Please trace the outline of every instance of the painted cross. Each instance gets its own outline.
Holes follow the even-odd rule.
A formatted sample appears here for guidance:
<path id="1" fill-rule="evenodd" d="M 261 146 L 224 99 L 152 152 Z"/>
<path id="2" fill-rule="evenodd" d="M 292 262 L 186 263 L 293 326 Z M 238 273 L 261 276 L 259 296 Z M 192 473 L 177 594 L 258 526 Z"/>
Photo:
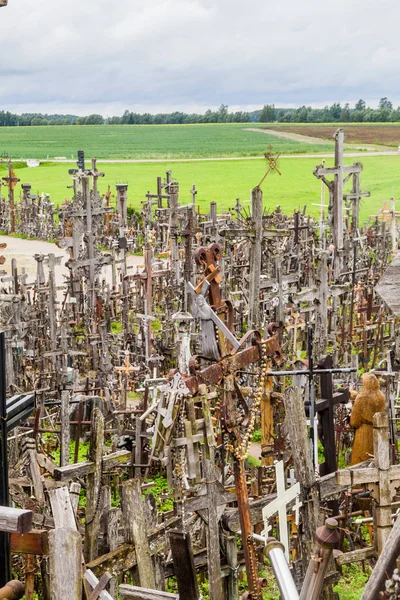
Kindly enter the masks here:
<path id="1" fill-rule="evenodd" d="M 128 377 L 134 372 L 140 371 L 140 367 L 134 366 L 130 363 L 130 361 L 129 350 L 125 350 L 125 360 L 123 366 L 113 368 L 117 371 L 123 374 L 127 377 Z"/>
<path id="2" fill-rule="evenodd" d="M 286 489 L 285 480 L 285 471 L 283 461 L 280 461 L 275 464 L 277 492 L 277 498 L 264 507 L 262 513 L 265 526 L 264 534 L 267 539 L 269 529 L 268 520 L 271 516 L 277 513 L 279 514 L 279 537 L 281 542 L 285 548 L 285 557 L 289 563 L 289 542 L 287 522 L 287 506 L 295 500 L 295 523 L 298 524 L 299 520 L 299 508 L 303 505 L 299 502 L 300 490 L 300 483 L 297 483 Z"/>
<path id="3" fill-rule="evenodd" d="M 173 410 L 177 400 L 184 396 L 188 395 L 190 392 L 186 386 L 181 374 L 179 372 L 174 375 L 173 380 L 159 388 L 162 393 L 168 396 L 168 403 L 166 408 L 161 408 L 159 412 L 164 417 L 162 423 L 165 428 L 167 428 L 171 426 L 173 422 Z"/>

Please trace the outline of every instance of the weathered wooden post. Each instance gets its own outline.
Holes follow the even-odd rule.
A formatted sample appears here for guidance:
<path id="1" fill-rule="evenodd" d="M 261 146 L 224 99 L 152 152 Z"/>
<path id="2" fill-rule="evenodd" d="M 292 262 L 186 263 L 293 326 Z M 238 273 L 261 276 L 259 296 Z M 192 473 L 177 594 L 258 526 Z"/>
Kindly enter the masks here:
<path id="1" fill-rule="evenodd" d="M 121 491 L 121 498 L 123 511 L 123 515 L 128 542 L 135 545 L 136 555 L 141 587 L 155 589 L 155 581 L 149 543 L 147 536 L 147 529 L 141 493 L 141 484 L 139 479 L 132 479 L 123 483 Z"/>
<path id="2" fill-rule="evenodd" d="M 70 394 L 68 390 L 63 390 L 61 393 L 61 410 L 60 414 L 61 426 L 61 440 L 60 463 L 61 467 L 65 466 L 69 464 L 70 436 L 69 413 L 69 406 Z"/>
<path id="3" fill-rule="evenodd" d="M 194 564 L 193 553 L 190 534 L 175 530 L 171 530 L 169 534 L 172 556 L 175 569 L 175 573 L 177 580 L 179 595 L 187 600 L 199 600 L 199 591 L 196 576 L 196 570 Z"/>
<path id="4" fill-rule="evenodd" d="M 8 468 L 7 427 L 6 418 L 7 420 L 6 391 L 6 379 L 5 366 L 6 362 L 5 351 L 5 333 L 1 331 L 0 336 L 0 432 L 1 436 L 0 457 L 0 505 L 8 507 L 9 503 Z M 11 565 L 9 541 L 9 534 L 4 532 L 0 532 L 0 586 L 4 586 L 11 578 Z"/>
<path id="5" fill-rule="evenodd" d="M 259 300 L 260 290 L 261 260 L 263 232 L 262 216 L 263 208 L 263 195 L 260 187 L 255 187 L 252 191 L 252 196 L 251 225 L 253 233 L 251 240 L 250 252 L 249 295 L 249 329 L 258 329 L 260 324 L 260 304 Z"/>
<path id="6" fill-rule="evenodd" d="M 49 554 L 50 582 L 51 596 L 52 600 L 64 600 L 68 597 L 69 600 L 82 600 L 82 549 L 81 536 L 77 531 L 67 528 L 57 528 L 49 532 Z"/>
<path id="7" fill-rule="evenodd" d="M 99 408 L 94 408 L 92 418 L 90 449 L 90 459 L 94 464 L 94 470 L 87 476 L 87 496 L 86 511 L 85 544 L 85 557 L 88 562 L 97 557 L 97 544 L 100 526 L 101 512 L 100 508 L 101 504 L 102 486 L 102 466 L 104 435 L 104 416 Z"/>
<path id="8" fill-rule="evenodd" d="M 128 184 L 121 183 L 116 184 L 117 196 L 116 202 L 117 212 L 119 216 L 120 222 L 120 227 L 127 227 L 127 194 Z"/>

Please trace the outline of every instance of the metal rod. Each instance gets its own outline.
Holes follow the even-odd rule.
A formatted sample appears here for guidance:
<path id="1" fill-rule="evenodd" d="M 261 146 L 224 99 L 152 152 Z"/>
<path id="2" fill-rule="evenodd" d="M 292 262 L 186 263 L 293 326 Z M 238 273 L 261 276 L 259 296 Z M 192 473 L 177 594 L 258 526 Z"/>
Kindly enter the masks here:
<path id="1" fill-rule="evenodd" d="M 299 600 L 299 595 L 296 588 L 287 562 L 284 553 L 284 546 L 280 542 L 273 538 L 268 538 L 265 551 L 270 561 L 279 589 L 282 600 Z"/>

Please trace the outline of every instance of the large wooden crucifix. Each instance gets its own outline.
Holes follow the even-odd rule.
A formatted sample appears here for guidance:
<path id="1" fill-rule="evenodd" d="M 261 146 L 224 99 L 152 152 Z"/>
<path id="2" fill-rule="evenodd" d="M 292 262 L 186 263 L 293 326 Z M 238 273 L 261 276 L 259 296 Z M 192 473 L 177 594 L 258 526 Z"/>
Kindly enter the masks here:
<path id="1" fill-rule="evenodd" d="M 221 419 L 223 427 L 230 437 L 235 448 L 239 449 L 241 444 L 240 425 L 240 419 L 236 404 L 236 394 L 235 373 L 251 365 L 257 365 L 268 358 L 280 362 L 280 351 L 277 333 L 263 341 L 257 332 L 252 332 L 254 336 L 251 345 L 246 348 L 235 350 L 210 366 L 201 369 L 192 363 L 192 375 L 184 379 L 186 386 L 192 395 L 196 395 L 199 391 L 199 387 L 204 384 L 218 387 L 221 391 Z M 260 592 L 257 574 L 257 560 L 252 535 L 252 527 L 244 461 L 233 454 L 233 468 L 239 513 L 240 526 L 243 542 L 243 548 L 248 581 L 249 592 L 254 600 L 261 600 Z M 251 339 L 251 335 L 247 333 L 247 339 Z"/>
<path id="2" fill-rule="evenodd" d="M 333 240 L 335 248 L 334 261 L 334 266 L 335 278 L 337 278 L 343 270 L 344 262 L 344 211 L 343 213 L 344 186 L 350 178 L 362 172 L 363 168 L 360 162 L 349 166 L 344 166 L 344 144 L 345 134 L 343 130 L 339 128 L 334 135 L 335 141 L 335 163 L 334 167 L 326 167 L 323 165 L 319 165 L 315 168 L 313 173 L 317 178 L 322 180 L 329 189 L 330 199 L 330 206 L 332 210 L 332 228 Z M 370 193 L 362 193 L 358 188 L 350 198 L 355 200 L 354 195 L 357 194 L 355 205 L 358 206 L 359 199 Z M 327 176 L 333 176 L 333 181 L 328 181 Z M 348 195 L 349 200 L 351 195 Z"/>

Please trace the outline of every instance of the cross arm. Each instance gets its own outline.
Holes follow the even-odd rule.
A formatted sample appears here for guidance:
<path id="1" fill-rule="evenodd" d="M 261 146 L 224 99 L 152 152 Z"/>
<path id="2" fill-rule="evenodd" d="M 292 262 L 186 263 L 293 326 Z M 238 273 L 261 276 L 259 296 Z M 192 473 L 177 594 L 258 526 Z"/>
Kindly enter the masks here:
<path id="1" fill-rule="evenodd" d="M 348 402 L 349 398 L 349 392 L 347 389 L 339 392 L 334 393 L 331 399 L 320 399 L 315 402 L 315 408 L 316 412 L 320 412 L 329 408 L 329 406 L 333 406 L 339 404 Z"/>
<path id="2" fill-rule="evenodd" d="M 217 363 L 211 365 L 197 372 L 191 376 L 184 378 L 184 382 L 192 395 L 196 394 L 199 389 L 199 385 L 204 383 L 212 385 L 218 384 L 222 378 L 229 374 L 234 373 L 240 369 L 247 366 L 252 363 L 256 363 L 260 361 L 263 354 L 270 356 L 274 355 L 275 353 L 280 354 L 280 349 L 277 335 L 275 334 L 263 342 L 264 348 L 263 352 L 260 341 L 250 347 L 227 356 L 223 358 Z"/>

